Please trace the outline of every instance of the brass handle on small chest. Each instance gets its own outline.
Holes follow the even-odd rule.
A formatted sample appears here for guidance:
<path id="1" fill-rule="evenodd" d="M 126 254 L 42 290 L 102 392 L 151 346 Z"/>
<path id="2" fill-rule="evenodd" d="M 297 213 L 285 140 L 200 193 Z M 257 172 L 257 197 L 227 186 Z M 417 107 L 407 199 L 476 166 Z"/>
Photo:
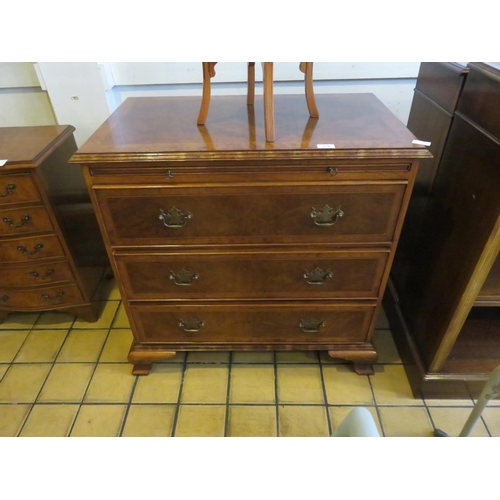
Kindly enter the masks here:
<path id="1" fill-rule="evenodd" d="M 6 193 L 0 193 L 0 198 L 3 198 L 13 194 L 13 192 L 16 188 L 17 187 L 16 184 L 11 183 L 7 185 L 5 189 L 6 189 Z"/>
<path id="2" fill-rule="evenodd" d="M 179 326 L 186 332 L 198 332 L 205 324 L 206 323 L 202 320 L 198 320 L 191 318 L 184 320 L 180 319 L 179 322 Z"/>
<path id="3" fill-rule="evenodd" d="M 24 254 L 25 255 L 34 255 L 40 251 L 44 246 L 43 244 L 39 243 L 40 244 L 36 244 L 33 251 L 28 251 L 26 247 L 22 246 L 21 245 L 17 246 L 17 250 Z"/>
<path id="4" fill-rule="evenodd" d="M 41 294 L 41 297 L 47 301 L 48 302 L 60 302 L 61 298 L 66 294 L 64 293 L 66 292 L 62 291 L 58 293 L 57 294 L 55 297 L 51 297 L 47 294 Z"/>
<path id="5" fill-rule="evenodd" d="M 25 214 L 21 219 L 21 222 L 17 223 L 15 223 L 12 219 L 5 217 L 3 217 L 2 221 L 10 226 L 8 227 L 14 227 L 18 228 L 22 227 L 26 224 L 31 220 L 31 216 L 29 214 Z"/>
<path id="6" fill-rule="evenodd" d="M 304 277 L 308 285 L 321 285 L 328 279 L 333 278 L 333 273 L 329 270 L 323 270 L 317 267 L 312 271 L 305 270 L 303 277 Z"/>
<path id="7" fill-rule="evenodd" d="M 318 332 L 320 328 L 326 327 L 326 323 L 323 321 L 315 319 L 308 319 L 306 320 L 301 320 L 299 324 L 300 328 L 306 333 L 314 333 Z"/>
<path id="8" fill-rule="evenodd" d="M 331 226 L 337 223 L 339 219 L 344 216 L 344 212 L 342 211 L 340 206 L 333 208 L 326 204 L 323 208 L 317 209 L 313 207 L 310 213 L 310 217 L 314 219 L 314 223 L 319 226 Z"/>
<path id="9" fill-rule="evenodd" d="M 35 278 L 35 280 L 38 280 L 39 279 L 43 281 L 49 279 L 54 272 L 54 269 L 47 269 L 45 275 L 46 276 L 40 276 L 40 274 L 38 272 L 34 271 L 29 272 L 29 275 Z"/>
<path id="10" fill-rule="evenodd" d="M 199 279 L 199 274 L 188 271 L 184 269 L 179 270 L 181 271 L 175 272 L 171 271 L 169 276 L 169 280 L 170 279 L 174 281 L 175 285 L 182 286 L 188 286 L 192 285 L 194 281 Z"/>
<path id="11" fill-rule="evenodd" d="M 161 208 L 159 211 L 158 219 L 162 221 L 165 226 L 171 228 L 180 228 L 185 226 L 188 220 L 192 218 L 193 214 L 188 211 L 181 210 L 175 207 L 171 207 L 166 213 Z"/>

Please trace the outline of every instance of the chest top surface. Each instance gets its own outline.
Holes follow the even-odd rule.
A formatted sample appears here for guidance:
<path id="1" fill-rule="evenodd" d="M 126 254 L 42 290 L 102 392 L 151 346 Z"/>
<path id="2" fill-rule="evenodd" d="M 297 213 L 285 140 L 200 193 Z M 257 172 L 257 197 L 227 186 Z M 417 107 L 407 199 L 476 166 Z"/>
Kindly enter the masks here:
<path id="1" fill-rule="evenodd" d="M 128 98 L 101 126 L 77 152 L 71 161 L 89 163 L 122 161 L 199 160 L 215 158 L 237 159 L 241 156 L 259 158 L 326 157 L 343 157 L 347 156 L 423 158 L 430 155 L 424 146 L 412 144 L 415 137 L 373 94 L 329 94 L 316 96 L 320 119 L 310 118 L 303 95 L 275 95 L 275 120 L 276 138 L 274 144 L 265 141 L 263 96 L 257 96 L 254 106 L 246 106 L 246 96 L 212 97 L 209 116 L 204 126 L 196 126 L 201 101 L 201 97 L 156 97 Z M 334 144 L 334 148 L 323 148 L 320 146 Z"/>
<path id="2" fill-rule="evenodd" d="M 11 167 L 35 167 L 41 163 L 45 157 L 49 154 L 70 135 L 75 130 L 74 127 L 66 125 L 53 125 L 49 126 L 17 127 L 8 127 L 0 128 L 0 159 L 6 159 L 7 163 L 0 170 L 7 170 Z"/>

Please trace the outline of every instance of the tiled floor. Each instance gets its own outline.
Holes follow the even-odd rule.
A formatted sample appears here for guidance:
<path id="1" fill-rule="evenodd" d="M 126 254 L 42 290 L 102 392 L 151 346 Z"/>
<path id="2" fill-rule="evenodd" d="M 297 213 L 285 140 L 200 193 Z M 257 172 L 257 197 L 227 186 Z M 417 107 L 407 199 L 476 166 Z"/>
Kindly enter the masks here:
<path id="1" fill-rule="evenodd" d="M 221 352 L 180 354 L 165 362 L 156 364 L 148 377 L 131 376 L 131 366 L 126 359 L 132 336 L 115 282 L 104 278 L 95 298 L 102 309 L 99 321 L 93 324 L 83 322 L 66 313 L 13 313 L 0 327 L 0 436 L 329 436 L 354 406 L 369 408 L 383 436 L 432 436 L 434 425 L 452 436 L 458 435 L 473 406 L 473 400 L 430 400 L 414 399 L 384 315 L 380 320 L 373 338 L 380 353 L 374 376 L 360 376 L 354 373 L 349 363 L 329 358 L 324 352 Z M 473 436 L 500 436 L 500 407 L 495 400 L 484 412 L 473 432 Z"/>

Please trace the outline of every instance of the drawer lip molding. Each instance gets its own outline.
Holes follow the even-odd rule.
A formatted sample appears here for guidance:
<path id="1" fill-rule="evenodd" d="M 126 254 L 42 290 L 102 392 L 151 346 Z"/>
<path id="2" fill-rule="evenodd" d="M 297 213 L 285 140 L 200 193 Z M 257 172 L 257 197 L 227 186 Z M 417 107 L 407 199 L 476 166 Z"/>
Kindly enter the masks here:
<path id="1" fill-rule="evenodd" d="M 147 305 L 131 303 L 130 309 L 141 344 L 159 343 L 173 345 L 208 344 L 228 342 L 234 344 L 279 344 L 296 343 L 329 345 L 337 343 L 356 342 L 366 342 L 368 328 L 376 308 L 376 303 L 325 303 L 321 304 L 305 302 L 299 303 L 281 303 L 247 304 L 238 303 L 224 304 L 175 304 Z M 324 322 L 325 326 L 314 333 L 305 333 L 300 324 L 306 320 L 316 320 Z M 178 324 L 187 319 L 205 323 L 197 331 L 187 332 Z"/>
<path id="2" fill-rule="evenodd" d="M 330 186 L 261 186 L 257 189 L 249 186 L 190 188 L 143 187 L 135 189 L 99 189 L 94 191 L 100 209 L 111 246 L 188 244 L 199 244 L 322 243 L 342 242 L 347 243 L 388 243 L 392 241 L 406 189 L 406 183 L 385 183 L 373 184 L 359 183 Z M 342 210 L 343 216 L 326 227 L 317 224 L 312 215 L 318 211 L 325 212 L 327 206 Z M 172 227 L 165 227 L 162 212 L 171 211 L 173 215 L 188 214 Z"/>
<path id="3" fill-rule="evenodd" d="M 311 249 L 307 251 L 281 252 L 262 251 L 258 253 L 246 252 L 231 253 L 225 252 L 222 259 L 220 252 L 179 254 L 160 253 L 152 254 L 116 254 L 114 258 L 129 300 L 165 300 L 202 299 L 210 297 L 216 300 L 227 300 L 289 299 L 377 299 L 379 290 L 389 254 L 388 250 L 367 251 L 359 250 L 330 250 L 322 253 Z M 180 287 L 171 276 L 182 271 L 195 278 Z M 315 270 L 318 284 L 310 281 Z M 308 271 L 310 278 L 305 277 Z"/>

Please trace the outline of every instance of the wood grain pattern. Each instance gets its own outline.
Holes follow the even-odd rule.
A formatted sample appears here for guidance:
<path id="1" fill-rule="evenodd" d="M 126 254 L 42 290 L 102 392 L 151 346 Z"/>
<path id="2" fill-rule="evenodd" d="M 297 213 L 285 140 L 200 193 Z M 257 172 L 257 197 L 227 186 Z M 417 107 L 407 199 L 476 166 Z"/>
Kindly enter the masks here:
<path id="1" fill-rule="evenodd" d="M 357 373 L 369 373 L 377 354 L 370 340 L 420 159 L 431 156 L 424 148 L 412 145 L 413 135 L 372 95 L 317 96 L 319 119 L 312 125 L 303 96 L 275 96 L 275 143 L 266 143 L 257 101 L 254 115 L 239 97 L 212 97 L 210 117 L 204 127 L 196 128 L 197 98 L 128 99 L 70 160 L 83 163 L 85 178 L 134 337 L 129 357 L 134 374 L 146 375 L 154 362 L 187 350 L 327 350 L 332 356 L 352 360 Z M 304 277 L 310 270 L 325 281 L 309 285 Z M 335 142 L 335 149 L 318 149 L 317 144 Z"/>

